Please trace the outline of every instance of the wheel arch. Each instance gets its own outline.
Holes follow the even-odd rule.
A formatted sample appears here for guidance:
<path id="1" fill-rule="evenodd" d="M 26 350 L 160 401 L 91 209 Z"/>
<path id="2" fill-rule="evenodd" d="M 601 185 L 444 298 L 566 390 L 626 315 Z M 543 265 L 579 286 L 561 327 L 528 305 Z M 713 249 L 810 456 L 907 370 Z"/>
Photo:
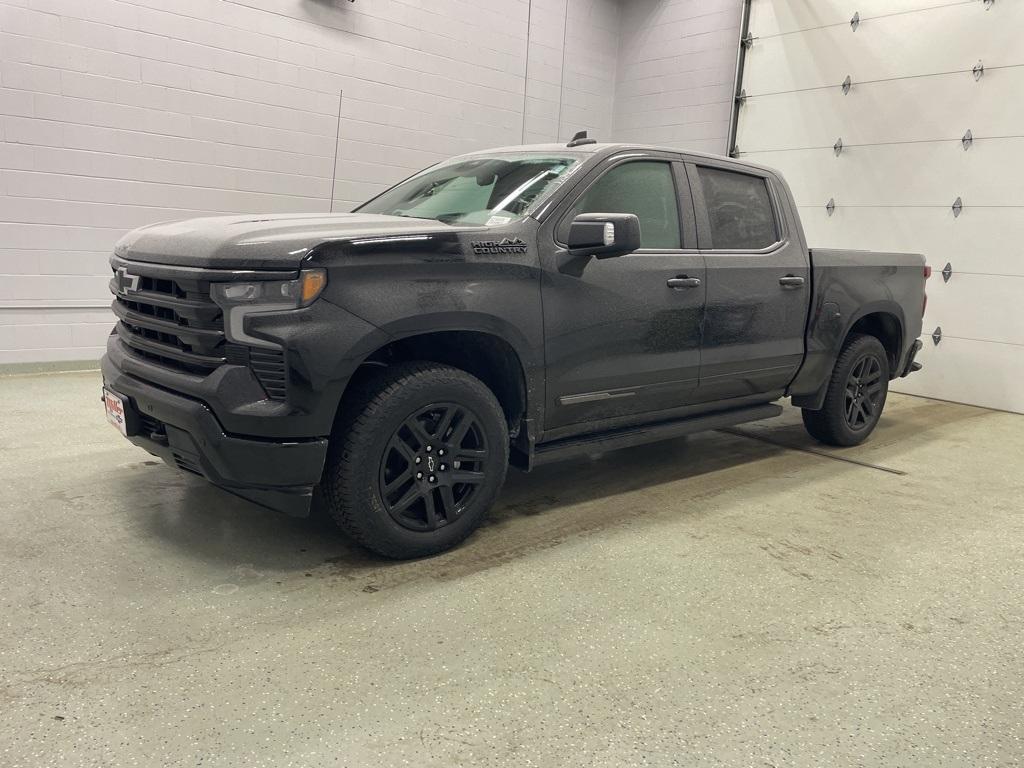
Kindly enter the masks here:
<path id="1" fill-rule="evenodd" d="M 418 317 L 417 328 L 391 329 L 390 338 L 363 357 L 341 395 L 338 407 L 339 415 L 366 379 L 385 367 L 402 362 L 424 360 L 452 366 L 477 377 L 492 391 L 506 416 L 510 436 L 515 442 L 526 437 L 524 427 L 530 418 L 530 408 L 543 400 L 539 397 L 532 397 L 532 370 L 529 357 L 524 358 L 523 348 L 492 327 L 464 324 L 454 325 L 437 323 Z"/>
<path id="2" fill-rule="evenodd" d="M 860 333 L 877 337 L 886 350 L 890 368 L 890 377 L 897 375 L 904 344 L 904 329 L 903 310 L 897 305 L 886 301 L 875 306 L 869 305 L 861 309 L 850 322 L 837 349 L 837 353 L 845 345 L 851 334 Z"/>
<path id="3" fill-rule="evenodd" d="M 862 304 L 847 320 L 845 324 L 823 322 L 817 325 L 807 339 L 808 359 L 805 366 L 814 358 L 813 365 L 801 371 L 790 388 L 791 402 L 795 406 L 811 410 L 820 409 L 824 401 L 831 374 L 841 351 L 852 333 L 863 333 L 877 337 L 886 350 L 890 365 L 890 378 L 897 376 L 905 342 L 905 323 L 903 308 L 895 301 L 884 300 Z M 810 354 L 813 347 L 815 354 Z"/>

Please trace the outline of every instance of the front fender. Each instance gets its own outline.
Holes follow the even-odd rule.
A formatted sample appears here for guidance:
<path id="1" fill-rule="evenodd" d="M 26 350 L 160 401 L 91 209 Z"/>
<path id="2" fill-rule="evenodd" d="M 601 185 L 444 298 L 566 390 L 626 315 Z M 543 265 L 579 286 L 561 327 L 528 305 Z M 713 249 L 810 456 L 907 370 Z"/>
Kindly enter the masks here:
<path id="1" fill-rule="evenodd" d="M 414 315 L 401 318 L 382 324 L 379 328 L 393 341 L 433 332 L 458 331 L 479 332 L 495 336 L 508 343 L 519 357 L 525 369 L 541 364 L 542 360 L 537 357 L 538 351 L 520 329 L 504 318 L 485 313 L 460 310 L 453 310 Z"/>

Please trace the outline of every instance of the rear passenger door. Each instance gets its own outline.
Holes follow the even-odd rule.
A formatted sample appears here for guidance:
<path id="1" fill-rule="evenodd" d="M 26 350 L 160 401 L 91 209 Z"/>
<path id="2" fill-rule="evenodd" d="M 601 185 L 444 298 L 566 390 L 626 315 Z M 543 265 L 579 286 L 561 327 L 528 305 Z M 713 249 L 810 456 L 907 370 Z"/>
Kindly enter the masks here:
<path id="1" fill-rule="evenodd" d="M 811 288 L 808 255 L 797 232 L 792 232 L 783 212 L 784 193 L 769 174 L 758 169 L 703 159 L 687 164 L 694 202 L 699 245 L 707 270 L 707 288 L 701 359 L 700 386 L 695 399 L 706 402 L 783 390 L 793 378 L 803 358 L 805 329 Z"/>

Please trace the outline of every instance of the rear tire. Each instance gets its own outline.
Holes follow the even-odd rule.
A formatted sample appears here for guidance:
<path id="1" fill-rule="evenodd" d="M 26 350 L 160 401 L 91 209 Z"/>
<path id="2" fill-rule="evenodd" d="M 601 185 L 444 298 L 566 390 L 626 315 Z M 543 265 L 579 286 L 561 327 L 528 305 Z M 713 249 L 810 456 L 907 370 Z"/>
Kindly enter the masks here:
<path id="1" fill-rule="evenodd" d="M 505 415 L 491 390 L 475 377 L 459 369 L 431 362 L 415 362 L 386 367 L 360 384 L 353 400 L 346 403 L 331 439 L 321 487 L 328 512 L 343 531 L 366 548 L 389 558 L 404 559 L 433 555 L 457 545 L 478 527 L 501 490 L 508 464 L 509 440 Z"/>
<path id="2" fill-rule="evenodd" d="M 884 347 L 876 337 L 862 334 L 851 334 L 845 343 L 835 364 L 822 408 L 818 410 L 802 409 L 803 422 L 808 433 L 821 442 L 837 446 L 853 446 L 861 443 L 874 431 L 882 412 L 887 395 L 890 370 L 888 356 Z"/>

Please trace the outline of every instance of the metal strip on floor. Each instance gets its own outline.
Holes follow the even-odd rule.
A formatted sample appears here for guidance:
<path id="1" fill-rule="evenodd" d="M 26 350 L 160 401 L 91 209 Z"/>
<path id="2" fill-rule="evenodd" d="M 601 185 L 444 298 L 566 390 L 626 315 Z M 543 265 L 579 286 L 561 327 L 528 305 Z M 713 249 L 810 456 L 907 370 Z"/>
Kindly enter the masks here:
<path id="1" fill-rule="evenodd" d="M 786 449 L 810 454 L 834 460 L 852 464 L 897 475 L 906 475 L 908 472 L 844 456 L 838 456 L 821 450 L 793 445 L 778 441 L 765 436 L 754 434 L 734 428 L 722 428 L 717 431 L 762 442 Z"/>

